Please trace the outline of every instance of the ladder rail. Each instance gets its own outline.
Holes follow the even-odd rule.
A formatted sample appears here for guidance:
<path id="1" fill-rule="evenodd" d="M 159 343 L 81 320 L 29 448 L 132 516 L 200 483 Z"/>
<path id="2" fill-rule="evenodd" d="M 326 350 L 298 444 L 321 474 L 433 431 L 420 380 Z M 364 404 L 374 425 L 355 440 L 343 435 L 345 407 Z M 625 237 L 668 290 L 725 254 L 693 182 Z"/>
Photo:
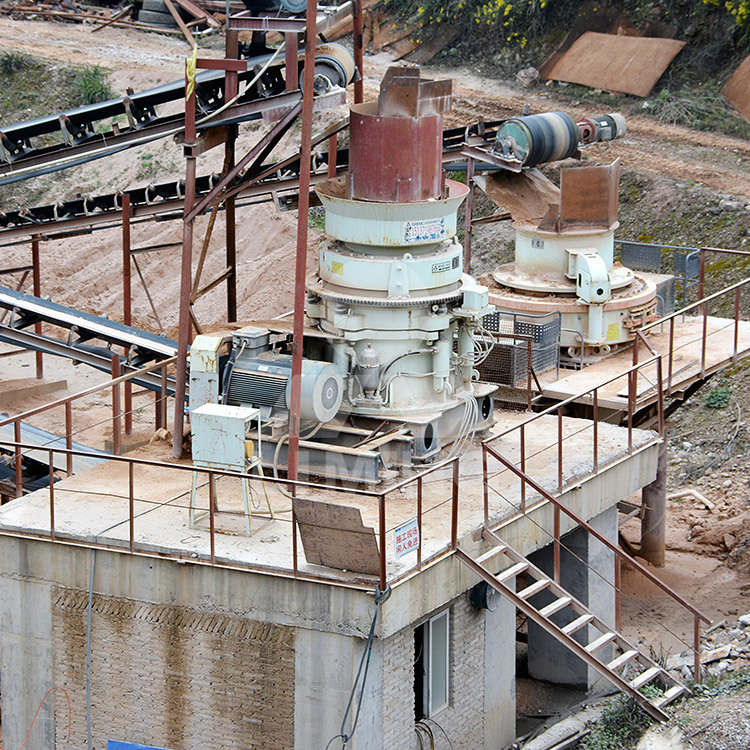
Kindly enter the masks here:
<path id="1" fill-rule="evenodd" d="M 622 692 L 630 696 L 650 715 L 659 722 L 666 722 L 669 717 L 661 708 L 650 700 L 615 671 L 607 668 L 606 664 L 587 651 L 585 646 L 577 641 L 549 619 L 541 615 L 539 611 L 526 600 L 518 596 L 514 590 L 500 581 L 490 572 L 459 547 L 455 551 L 459 561 L 465 565 L 481 579 L 508 599 L 529 618 L 556 638 L 592 668 L 615 685 Z M 662 676 L 676 687 L 682 684 L 660 668 L 652 677 Z M 581 608 L 586 609 L 581 603 L 576 602 Z M 652 662 L 653 667 L 659 666 Z M 546 577 L 540 570 L 542 576 Z"/>

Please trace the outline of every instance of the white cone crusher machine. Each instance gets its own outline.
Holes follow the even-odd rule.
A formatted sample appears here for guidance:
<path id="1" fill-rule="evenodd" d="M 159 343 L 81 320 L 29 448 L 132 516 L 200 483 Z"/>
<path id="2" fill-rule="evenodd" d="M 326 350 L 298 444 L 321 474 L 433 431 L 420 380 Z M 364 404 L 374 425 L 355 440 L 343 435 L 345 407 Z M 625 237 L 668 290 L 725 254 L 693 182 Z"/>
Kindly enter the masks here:
<path id="1" fill-rule="evenodd" d="M 299 468 L 309 473 L 374 483 L 382 474 L 381 469 L 431 461 L 448 445 L 453 453 L 467 449 L 473 435 L 493 424 L 493 385 L 479 383 L 475 360 L 482 355 L 481 319 L 494 309 L 488 302 L 488 290 L 463 272 L 463 249 L 455 237 L 457 210 L 469 191 L 465 185 L 445 179 L 442 164 L 443 114 L 451 105 L 451 81 L 424 81 L 416 69 L 390 68 L 382 83 L 378 101 L 353 106 L 350 113 L 349 174 L 318 184 L 316 191 L 325 209 L 325 237 L 320 241 L 318 271 L 307 280 L 306 321 L 301 403 L 303 426 Z M 285 468 L 291 372 L 289 338 L 270 327 L 240 329 L 231 336 L 231 355 L 221 361 L 219 337 L 197 336 L 191 350 L 191 410 L 209 401 L 261 408 L 270 438 L 264 440 L 264 463 Z M 357 460 L 354 450 L 374 454 L 376 466 Z M 384 436 L 396 438 L 385 444 Z"/>
<path id="2" fill-rule="evenodd" d="M 522 211 L 514 217 L 515 243 L 514 262 L 497 267 L 491 275 L 490 300 L 498 311 L 527 316 L 526 321 L 560 312 L 560 346 L 563 359 L 579 365 L 608 354 L 634 339 L 636 329 L 657 316 L 657 284 L 649 274 L 637 273 L 615 261 L 614 234 L 619 225 L 617 219 L 619 160 L 609 166 L 588 166 L 562 169 L 560 190 L 551 202 L 544 203 L 542 212 Z M 563 112 L 552 112 L 509 119 L 499 129 L 492 150 L 495 164 L 515 172 L 578 155 L 581 146 L 606 143 L 627 133 L 623 115 L 614 114 L 577 121 Z M 510 176 L 505 190 L 514 191 L 514 178 Z M 554 186 L 541 175 L 536 176 L 554 190 Z"/>

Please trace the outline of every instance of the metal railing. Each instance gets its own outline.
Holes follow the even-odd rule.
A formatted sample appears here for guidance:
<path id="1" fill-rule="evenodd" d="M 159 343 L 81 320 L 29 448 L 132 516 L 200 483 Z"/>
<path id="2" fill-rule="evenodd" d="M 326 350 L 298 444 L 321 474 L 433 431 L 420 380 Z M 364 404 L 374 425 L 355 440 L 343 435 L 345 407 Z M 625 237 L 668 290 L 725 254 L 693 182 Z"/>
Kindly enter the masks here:
<path id="1" fill-rule="evenodd" d="M 111 420 L 112 452 L 117 455 L 121 452 L 123 429 L 127 436 L 132 433 L 132 394 L 129 390 L 130 381 L 148 373 L 159 370 L 161 374 L 161 391 L 155 392 L 154 407 L 154 425 L 157 430 L 167 426 L 168 369 L 176 360 L 175 356 L 125 374 L 120 374 L 122 366 L 119 355 L 112 354 L 112 380 L 92 386 L 74 394 L 28 410 L 19 414 L 0 420 L 0 426 L 13 425 L 15 443 L 20 445 L 22 422 L 31 417 L 63 407 L 65 425 L 63 437 L 68 450 L 66 454 L 66 475 L 73 475 L 73 458 L 76 453 L 72 451 L 73 436 L 75 435 L 73 413 L 73 403 L 88 396 L 111 390 Z M 22 448 L 16 447 L 14 451 L 15 457 L 15 479 L 16 497 L 20 497 L 24 491 L 22 457 Z M 121 389 L 123 385 L 125 390 L 124 396 L 125 408 L 121 409 Z M 35 445 L 34 450 L 45 450 L 45 445 Z"/>
<path id="2" fill-rule="evenodd" d="M 664 440 L 664 414 L 662 370 L 662 356 L 655 352 L 639 330 L 636 337 L 653 353 L 651 357 L 585 391 L 576 394 L 487 439 L 482 442 L 482 457 L 484 524 L 489 530 L 510 519 L 524 516 L 539 526 L 529 512 L 545 502 L 552 505 L 552 532 L 540 526 L 541 531 L 549 536 L 553 545 L 553 575 L 556 582 L 560 582 L 560 556 L 562 544 L 561 515 L 565 515 L 613 552 L 616 560 L 614 585 L 604 578 L 615 589 L 617 627 L 620 628 L 622 591 L 620 577 L 621 562 L 626 562 L 690 612 L 693 616 L 693 645 L 685 644 L 694 651 L 694 668 L 696 681 L 700 681 L 700 622 L 710 622 L 709 618 L 618 546 L 605 537 L 558 498 L 562 493 L 585 480 L 585 476 L 573 476 L 567 484 L 564 475 L 564 445 L 566 440 L 582 434 L 588 427 L 565 436 L 563 426 L 564 407 L 570 404 L 590 401 L 593 410 L 591 451 L 592 471 L 588 476 L 597 474 L 605 458 L 600 454 L 599 435 L 599 390 L 620 378 L 628 378 L 627 434 L 627 456 L 634 452 L 633 421 L 636 404 L 636 386 L 639 370 L 655 363 L 659 436 Z M 556 495 L 527 474 L 527 450 L 526 431 L 531 423 L 548 416 L 556 416 L 557 472 Z M 508 471 L 520 480 L 520 498 L 517 506 L 509 499 L 493 488 L 491 479 Z M 519 434 L 519 460 L 517 464 L 502 455 L 493 444 L 515 432 Z M 489 495 L 492 489 L 516 512 L 493 523 Z M 488 464 L 488 458 L 493 458 L 504 467 L 499 473 L 491 474 Z M 538 500 L 531 509 L 527 503 L 527 487 L 537 494 Z M 603 576 L 581 561 L 597 575 Z M 620 451 L 609 460 L 620 457 Z"/>
<path id="3" fill-rule="evenodd" d="M 324 492 L 344 502 L 354 496 L 378 518 L 376 529 L 379 551 L 379 572 L 377 577 L 381 590 L 451 553 L 458 545 L 460 461 L 458 457 L 447 459 L 382 491 L 332 486 L 306 481 L 285 479 L 175 463 L 168 463 L 125 456 L 109 456 L 108 461 L 127 465 L 127 479 L 120 478 L 112 471 L 108 477 L 107 498 L 123 501 L 120 518 L 108 530 L 127 525 L 127 535 L 122 544 L 99 539 L 99 534 L 82 541 L 80 535 L 60 531 L 55 522 L 60 515 L 59 495 L 67 493 L 86 494 L 85 490 L 56 487 L 54 455 L 63 454 L 69 467 L 74 456 L 99 458 L 100 454 L 66 448 L 46 447 L 15 441 L 0 441 L 0 447 L 21 456 L 24 451 L 46 452 L 48 457 L 49 486 L 40 492 L 48 492 L 48 532 L 0 529 L 0 534 L 43 539 L 88 547 L 100 547 L 134 554 L 155 555 L 161 558 L 182 559 L 196 563 L 293 576 L 297 578 L 327 582 L 341 586 L 370 591 L 374 588 L 359 575 L 353 580 L 343 580 L 339 574 L 317 574 L 299 570 L 298 523 L 293 509 L 277 512 L 276 519 L 291 524 L 289 570 L 255 562 L 229 561 L 217 554 L 217 537 L 231 538 L 217 529 L 216 523 L 218 512 L 215 491 L 216 480 L 225 477 L 249 482 L 259 492 L 265 492 L 268 486 L 290 491 L 291 496 L 303 498 L 311 494 Z M 184 499 L 190 495 L 194 475 L 199 488 L 208 487 L 208 501 L 206 510 L 208 518 L 208 550 L 203 554 L 194 548 L 182 550 L 165 548 L 154 551 L 153 541 L 138 537 L 136 531 L 137 519 L 150 512 L 164 508 L 188 512 L 191 506 Z M 388 576 L 388 536 L 404 521 L 403 512 L 399 513 L 397 523 L 393 522 L 394 511 L 389 511 L 388 496 L 399 496 L 393 508 L 405 506 L 404 490 L 414 489 L 420 540 L 414 564 L 396 576 Z M 427 557 L 423 556 L 421 543 L 427 532 L 426 517 L 447 505 L 450 511 L 450 540 Z M 146 475 L 158 469 L 160 484 L 166 485 L 177 476 L 185 475 L 184 489 L 164 502 L 137 494 L 137 481 L 154 482 Z M 423 489 L 425 478 L 442 470 L 450 475 L 450 495 L 426 506 Z M 145 510 L 136 512 L 136 504 L 145 505 Z M 281 518 L 278 513 L 291 513 L 291 518 Z"/>

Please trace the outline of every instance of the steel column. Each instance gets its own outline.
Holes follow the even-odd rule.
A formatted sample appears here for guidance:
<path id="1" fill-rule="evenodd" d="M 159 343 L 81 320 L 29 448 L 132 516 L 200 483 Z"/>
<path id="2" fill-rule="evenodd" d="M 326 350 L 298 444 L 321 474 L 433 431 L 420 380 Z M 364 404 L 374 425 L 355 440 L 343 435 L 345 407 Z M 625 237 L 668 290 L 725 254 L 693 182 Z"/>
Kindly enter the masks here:
<path id="1" fill-rule="evenodd" d="M 231 270 L 227 280 L 227 322 L 233 322 L 237 321 L 237 280 L 236 247 L 236 196 L 232 195 L 225 200 L 226 256 L 226 267 Z M 227 173 L 235 167 L 235 151 L 238 129 L 237 125 L 230 125 L 228 129 L 228 136 L 225 145 L 225 161 Z M 235 60 L 239 55 L 238 39 L 238 31 L 226 29 L 225 58 Z M 238 73 L 228 68 L 225 74 L 225 101 L 229 101 L 236 96 L 238 89 Z"/>
<path id="2" fill-rule="evenodd" d="M 467 159 L 466 183 L 469 188 L 469 192 L 466 198 L 465 206 L 464 237 L 464 273 L 470 274 L 471 254 L 471 241 L 473 212 L 474 192 L 473 186 L 474 168 L 474 160 L 470 155 Z M 529 368 L 532 363 L 529 362 Z"/>
<path id="3" fill-rule="evenodd" d="M 112 452 L 118 456 L 121 452 L 121 420 L 120 397 L 120 381 L 118 380 L 121 376 L 121 365 L 119 355 L 113 353 L 112 358 L 112 377 L 113 381 L 117 381 L 112 387 Z"/>
<path id="4" fill-rule="evenodd" d="M 363 25 L 363 12 L 361 0 L 352 0 L 353 28 L 353 54 L 355 65 L 360 74 L 360 78 L 354 84 L 354 103 L 358 104 L 364 101 L 363 93 L 364 73 Z"/>
<path id="5" fill-rule="evenodd" d="M 299 447 L 301 383 L 303 348 L 306 268 L 309 213 L 312 139 L 316 22 L 317 5 L 315 0 L 307 0 L 303 99 L 300 150 L 300 185 L 298 209 L 294 304 L 293 348 L 289 420 L 288 459 L 288 477 L 295 482 L 298 477 L 298 457 Z M 385 585 L 384 574 L 381 570 L 381 586 Z M 385 550 L 381 548 L 381 555 L 384 560 Z"/>
<path id="6" fill-rule="evenodd" d="M 131 269 L 131 238 L 130 227 L 131 214 L 130 197 L 128 193 L 124 193 L 122 197 L 122 266 L 123 288 L 123 323 L 128 326 L 132 325 Z M 129 436 L 132 432 L 132 383 L 126 381 L 124 388 L 125 434 Z M 127 358 L 129 352 L 125 350 L 124 353 Z"/>
<path id="7" fill-rule="evenodd" d="M 191 333 L 190 301 L 192 273 L 193 218 L 189 215 L 193 211 L 195 199 L 196 156 L 192 156 L 192 148 L 196 140 L 195 117 L 195 85 L 191 88 L 188 80 L 186 63 L 185 85 L 186 89 L 185 132 L 185 146 L 187 146 L 182 249 L 178 344 L 178 351 L 176 363 L 175 400 L 173 427 L 173 457 L 180 458 L 183 450 L 184 412 L 187 372 L 187 355 Z"/>

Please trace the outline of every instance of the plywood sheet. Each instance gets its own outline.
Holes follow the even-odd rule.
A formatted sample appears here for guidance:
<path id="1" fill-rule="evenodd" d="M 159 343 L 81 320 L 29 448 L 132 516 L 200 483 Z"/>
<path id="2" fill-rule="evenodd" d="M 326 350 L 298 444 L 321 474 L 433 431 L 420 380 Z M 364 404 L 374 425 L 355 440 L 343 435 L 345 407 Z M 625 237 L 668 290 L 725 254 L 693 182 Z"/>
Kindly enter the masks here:
<path id="1" fill-rule="evenodd" d="M 295 498 L 293 503 L 306 559 L 310 563 L 345 570 L 375 575 L 379 573 L 379 554 L 374 528 L 363 526 L 360 508 L 300 498 Z"/>
<path id="2" fill-rule="evenodd" d="M 656 83 L 685 43 L 677 40 L 648 37 L 638 37 L 587 32 L 578 39 L 553 67 L 548 76 L 552 80 L 564 81 L 605 90 L 632 94 L 643 97 L 648 96 Z"/>
<path id="3" fill-rule="evenodd" d="M 750 121 L 750 56 L 748 56 L 737 69 L 722 89 L 722 93 L 725 97 L 740 113 L 746 120 Z"/>

